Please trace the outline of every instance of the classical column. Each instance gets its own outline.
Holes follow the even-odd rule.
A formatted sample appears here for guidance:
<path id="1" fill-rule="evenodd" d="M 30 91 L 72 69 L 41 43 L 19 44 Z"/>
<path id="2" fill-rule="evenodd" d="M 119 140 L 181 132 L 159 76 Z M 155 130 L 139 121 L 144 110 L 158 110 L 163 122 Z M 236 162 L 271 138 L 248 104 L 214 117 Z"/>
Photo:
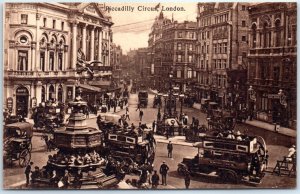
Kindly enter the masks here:
<path id="1" fill-rule="evenodd" d="M 76 41 L 77 37 L 77 24 L 78 23 L 74 22 L 72 24 L 72 64 L 71 68 L 74 69 L 76 68 L 77 58 L 77 43 L 76 45 L 77 39 Z"/>
<path id="2" fill-rule="evenodd" d="M 272 25 L 271 36 L 271 40 L 270 47 L 275 47 L 275 34 L 274 30 L 275 24 L 275 15 L 272 15 Z"/>
<path id="3" fill-rule="evenodd" d="M 39 44 L 41 35 L 40 34 L 40 24 L 39 26 L 40 22 L 41 15 L 42 14 L 38 13 L 36 15 L 36 44 L 35 48 L 36 50 L 34 58 L 35 57 L 36 64 L 34 65 L 36 65 L 34 70 L 38 70 L 40 71 L 41 69 L 40 64 L 41 66 L 40 61 L 40 46 Z"/>
<path id="4" fill-rule="evenodd" d="M 259 66 L 258 59 L 256 59 L 256 65 L 255 69 L 256 71 L 255 78 L 256 80 L 259 79 Z"/>
<path id="5" fill-rule="evenodd" d="M 90 55 L 90 59 L 91 61 L 94 60 L 94 56 L 95 48 L 94 44 L 95 42 L 95 26 L 93 26 L 91 30 L 91 40 Z"/>
<path id="6" fill-rule="evenodd" d="M 86 24 L 83 25 L 82 38 L 82 50 L 85 55 L 86 55 Z"/>
<path id="7" fill-rule="evenodd" d="M 108 65 L 106 66 L 111 66 L 110 62 L 111 54 L 111 32 L 109 29 L 108 34 L 108 55 L 107 59 Z"/>
<path id="8" fill-rule="evenodd" d="M 41 99 L 42 91 L 42 84 L 39 80 L 36 85 L 36 94 L 37 104 L 38 106 L 40 102 L 41 104 L 42 97 Z"/>
<path id="9" fill-rule="evenodd" d="M 64 52 L 63 59 L 64 61 L 62 69 L 64 71 L 68 68 L 67 64 L 68 66 L 68 56 L 69 58 L 68 50 L 68 46 L 66 45 L 64 45 L 64 50 L 63 54 Z"/>
<path id="10" fill-rule="evenodd" d="M 98 36 L 98 61 L 101 61 L 102 63 L 102 31 L 99 27 Z"/>
<path id="11" fill-rule="evenodd" d="M 31 47 L 32 50 L 31 55 L 32 53 L 31 58 L 32 58 L 31 63 L 31 68 L 30 66 L 29 71 L 33 71 L 37 69 L 37 66 L 39 66 L 36 61 L 36 43 L 32 42 Z"/>

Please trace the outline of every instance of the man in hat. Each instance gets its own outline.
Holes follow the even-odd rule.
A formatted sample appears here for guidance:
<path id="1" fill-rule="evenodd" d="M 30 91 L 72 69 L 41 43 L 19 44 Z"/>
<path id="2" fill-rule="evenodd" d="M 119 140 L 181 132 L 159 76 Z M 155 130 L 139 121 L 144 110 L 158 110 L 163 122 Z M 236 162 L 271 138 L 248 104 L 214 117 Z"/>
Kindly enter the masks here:
<path id="1" fill-rule="evenodd" d="M 172 158 L 173 145 L 172 144 L 170 140 L 167 146 L 168 154 L 168 158 Z"/>
<path id="2" fill-rule="evenodd" d="M 242 141 L 242 139 L 240 131 L 237 131 L 236 136 L 236 140 L 241 141 Z"/>
<path id="3" fill-rule="evenodd" d="M 167 174 L 169 170 L 169 167 L 168 166 L 165 162 L 164 160 L 163 163 L 160 167 L 160 173 L 162 176 L 162 185 L 167 185 Z"/>
<path id="4" fill-rule="evenodd" d="M 155 189 L 156 189 L 159 184 L 159 177 L 156 170 L 154 170 L 154 173 L 151 178 L 152 188 Z"/>
<path id="5" fill-rule="evenodd" d="M 30 180 L 29 181 L 29 176 L 32 171 L 31 172 L 31 167 L 33 164 L 33 162 L 30 162 L 29 166 L 28 164 L 25 170 L 26 180 L 26 187 L 28 187 Z"/>
<path id="6" fill-rule="evenodd" d="M 296 146 L 294 145 L 292 145 L 290 149 L 289 147 L 289 151 L 288 149 L 289 153 L 286 158 L 287 161 L 292 161 L 292 157 L 293 159 L 295 152 L 296 154 Z"/>

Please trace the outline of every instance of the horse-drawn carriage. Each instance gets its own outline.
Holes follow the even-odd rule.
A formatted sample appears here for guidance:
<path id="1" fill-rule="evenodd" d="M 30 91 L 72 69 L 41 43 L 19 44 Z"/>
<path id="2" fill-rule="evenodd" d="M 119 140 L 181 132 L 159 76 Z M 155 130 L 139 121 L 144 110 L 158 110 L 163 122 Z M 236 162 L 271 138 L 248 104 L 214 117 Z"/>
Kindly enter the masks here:
<path id="1" fill-rule="evenodd" d="M 208 129 L 211 130 L 222 132 L 223 131 L 229 131 L 234 129 L 236 122 L 235 118 L 231 115 L 231 113 L 218 110 L 214 110 L 210 116 L 210 117 L 207 118 L 208 122 Z"/>
<path id="2" fill-rule="evenodd" d="M 153 108 L 157 107 L 161 107 L 162 105 L 162 95 L 163 94 L 159 93 L 154 97 L 153 106 Z"/>
<path id="3" fill-rule="evenodd" d="M 53 129 L 59 127 L 63 125 L 64 121 L 65 114 L 64 113 L 64 108 L 63 104 L 58 105 L 49 103 L 50 104 L 46 103 L 48 104 L 45 104 L 35 108 L 33 111 L 33 113 L 32 117 L 34 121 L 34 127 L 38 129 L 42 129 L 49 132 L 53 132 Z"/>
<path id="4" fill-rule="evenodd" d="M 10 165 L 12 165 L 14 161 L 18 161 L 20 167 L 25 167 L 30 162 L 31 156 L 32 144 L 31 140 L 33 135 L 33 125 L 27 122 L 19 122 L 10 124 L 4 126 L 4 162 Z"/>

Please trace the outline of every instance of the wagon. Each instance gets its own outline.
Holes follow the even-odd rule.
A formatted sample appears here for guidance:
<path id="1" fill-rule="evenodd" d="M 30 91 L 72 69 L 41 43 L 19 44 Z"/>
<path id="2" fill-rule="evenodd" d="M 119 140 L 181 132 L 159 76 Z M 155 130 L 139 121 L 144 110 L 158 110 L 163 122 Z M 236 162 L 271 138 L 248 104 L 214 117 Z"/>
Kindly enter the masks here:
<path id="1" fill-rule="evenodd" d="M 27 166 L 30 161 L 31 157 L 32 144 L 31 140 L 33 135 L 33 125 L 27 122 L 16 122 L 18 123 L 9 124 L 4 126 L 4 162 L 8 163 L 8 164 L 12 165 L 14 161 L 18 161 L 20 167 L 24 167 Z"/>

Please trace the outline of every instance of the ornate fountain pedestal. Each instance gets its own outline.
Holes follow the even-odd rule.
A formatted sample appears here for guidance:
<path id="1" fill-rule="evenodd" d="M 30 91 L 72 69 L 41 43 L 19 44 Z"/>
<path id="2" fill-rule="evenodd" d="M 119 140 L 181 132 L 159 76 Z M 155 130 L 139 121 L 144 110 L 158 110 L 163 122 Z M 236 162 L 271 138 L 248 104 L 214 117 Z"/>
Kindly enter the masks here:
<path id="1" fill-rule="evenodd" d="M 54 170 L 58 177 L 63 177 L 67 172 L 70 179 L 70 187 L 74 183 L 74 179 L 78 178 L 78 174 L 81 174 L 80 179 L 77 183 L 76 188 L 78 188 L 78 182 L 80 182 L 80 188 L 84 188 L 87 186 L 94 189 L 101 188 L 105 188 L 118 183 L 118 180 L 114 174 L 105 174 L 102 170 L 106 168 L 106 162 L 104 158 L 100 156 L 98 152 L 101 148 L 102 132 L 96 128 L 88 127 L 86 123 L 86 115 L 84 114 L 87 104 L 81 97 L 81 90 L 77 89 L 77 96 L 69 105 L 72 109 L 67 126 L 58 129 L 54 131 L 54 142 L 58 149 L 57 154 L 49 155 L 48 161 L 46 167 L 50 174 L 54 175 Z"/>

